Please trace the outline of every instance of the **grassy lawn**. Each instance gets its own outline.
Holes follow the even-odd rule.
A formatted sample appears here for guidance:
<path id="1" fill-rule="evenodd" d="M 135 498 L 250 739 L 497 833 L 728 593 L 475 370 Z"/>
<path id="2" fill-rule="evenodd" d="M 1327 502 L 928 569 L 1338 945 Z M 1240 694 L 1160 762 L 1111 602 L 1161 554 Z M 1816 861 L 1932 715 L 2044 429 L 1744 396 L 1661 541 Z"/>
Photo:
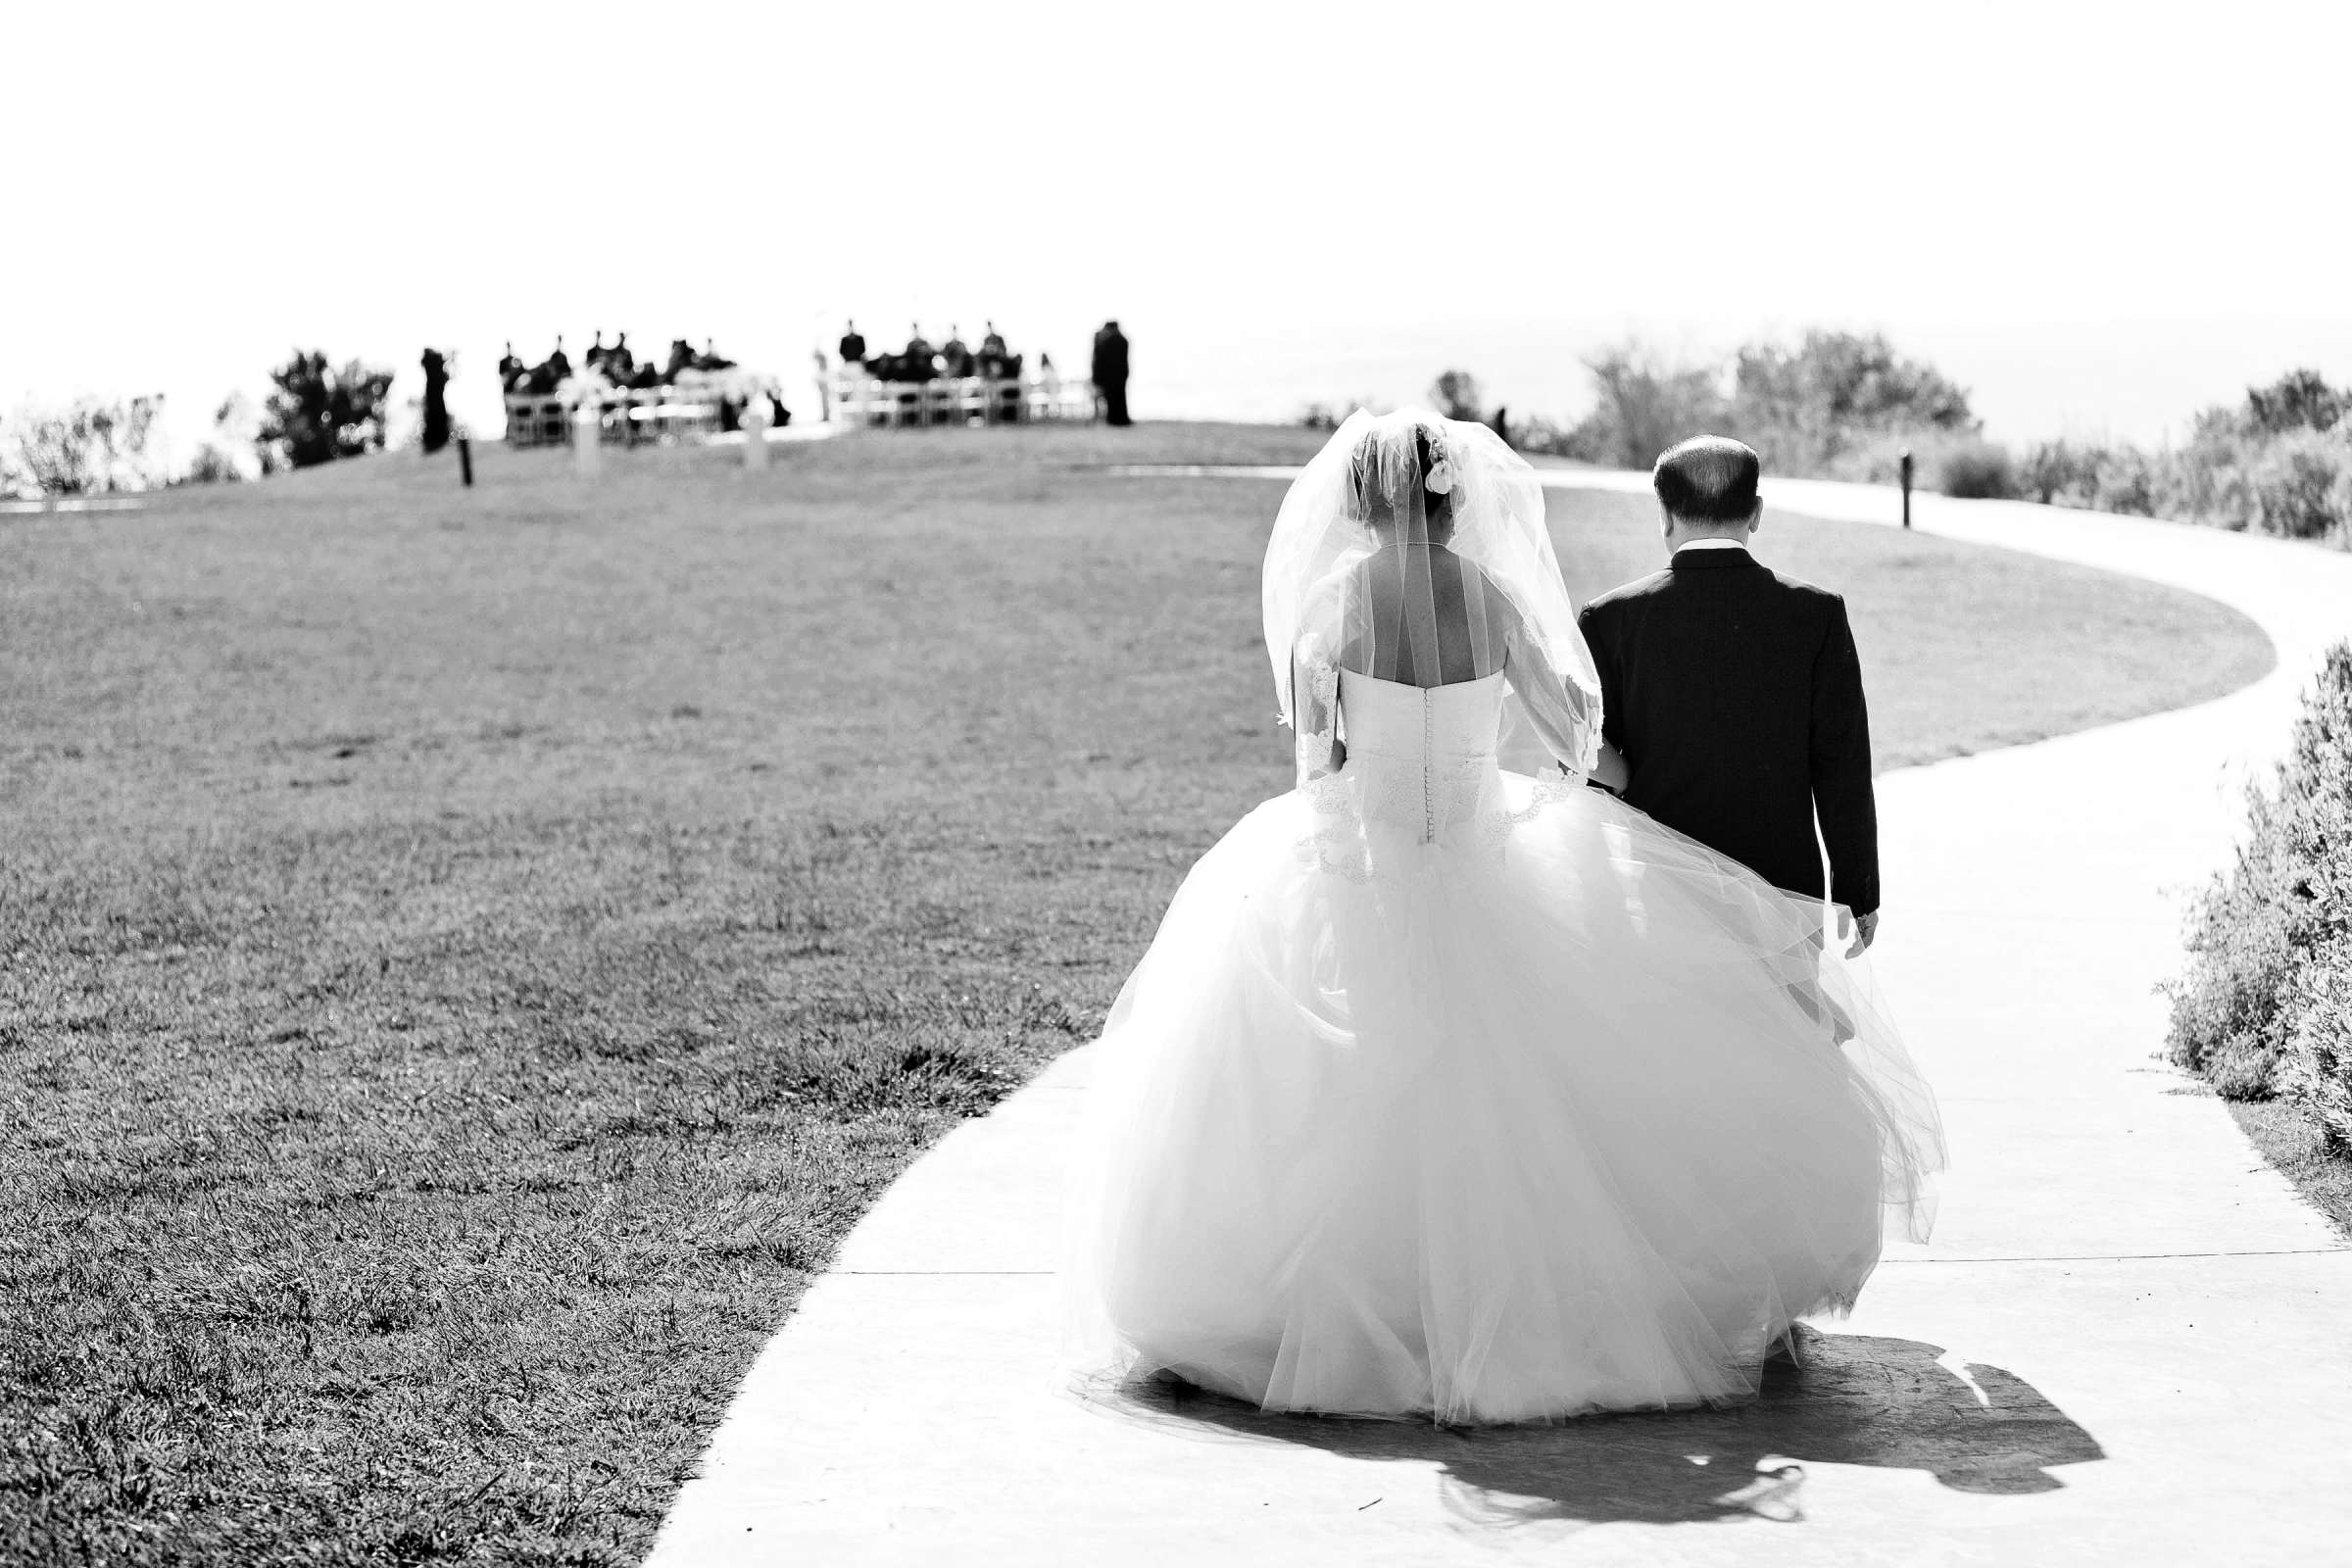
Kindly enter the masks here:
<path id="1" fill-rule="evenodd" d="M 571 480 L 561 455 L 483 452 L 476 490 L 413 458 L 370 460 L 248 487 L 170 494 L 145 513 L 0 520 L 0 1112 L 16 1133 L 0 1150 L 0 1561 L 149 1563 L 633 1562 L 754 1351 L 877 1190 L 929 1142 L 1093 1031 L 1185 867 L 1245 808 L 1288 784 L 1257 624 L 1257 562 L 1279 483 L 1111 477 L 1103 462 L 1294 462 L 1316 444 L 1302 431 L 1175 426 L 1133 430 L 914 433 L 786 449 L 758 475 L 721 451 L 614 454 L 598 487 Z M 2072 568 L 1878 529 L 1774 517 L 1764 554 L 1850 595 L 1886 765 L 2047 734 L 2233 689 L 2271 662 L 2253 626 L 2210 602 Z M 1585 593 L 1654 565 L 1649 508 L 1637 498 L 1554 493 L 1561 557 Z"/>

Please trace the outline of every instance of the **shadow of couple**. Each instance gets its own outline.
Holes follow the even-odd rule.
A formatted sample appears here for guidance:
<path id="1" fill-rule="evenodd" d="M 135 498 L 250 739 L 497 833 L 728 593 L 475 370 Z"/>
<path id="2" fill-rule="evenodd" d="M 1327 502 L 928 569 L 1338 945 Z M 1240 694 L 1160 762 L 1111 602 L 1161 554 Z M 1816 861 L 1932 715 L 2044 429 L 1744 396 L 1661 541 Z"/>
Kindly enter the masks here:
<path id="1" fill-rule="evenodd" d="M 1446 1429 L 1427 1423 L 1277 1414 L 1163 1377 L 1130 1381 L 1103 1402 L 1119 1413 L 1183 1430 L 1310 1446 L 1345 1457 L 1416 1461 L 1440 1465 L 1446 1505 L 1464 1520 L 1502 1527 L 1550 1520 L 1668 1523 L 1749 1517 L 1800 1520 L 1805 1461 L 1926 1470 L 1946 1487 L 1975 1494 L 2031 1494 L 2061 1488 L 2050 1467 L 2104 1458 L 2097 1441 L 2028 1384 L 2000 1368 L 1956 1362 L 1936 1346 L 1906 1340 L 1800 1330 L 1801 1368 L 1772 1361 L 1754 1402 L 1717 1409 L 1601 1415 L 1549 1425 Z"/>

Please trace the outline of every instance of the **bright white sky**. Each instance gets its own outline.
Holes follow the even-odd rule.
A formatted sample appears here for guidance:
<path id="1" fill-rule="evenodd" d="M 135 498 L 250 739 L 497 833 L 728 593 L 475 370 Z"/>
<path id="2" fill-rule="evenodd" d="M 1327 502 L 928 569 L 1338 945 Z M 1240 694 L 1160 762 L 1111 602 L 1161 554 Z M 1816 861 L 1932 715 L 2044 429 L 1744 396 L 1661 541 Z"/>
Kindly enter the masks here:
<path id="1" fill-rule="evenodd" d="M 2145 439 L 2298 362 L 2352 381 L 2352 175 L 2341 125 L 2349 8 L 2317 4 L 1550 5 L 1088 5 L 352 6 L 15 6 L 0 54 L 0 144 L 12 151 L 11 222 L 0 247 L 0 412 L 26 398 L 166 389 L 184 434 L 298 344 L 397 366 L 412 396 L 423 344 L 460 350 L 459 410 L 494 425 L 491 366 L 507 336 L 535 361 L 561 330 L 576 358 L 592 330 L 625 328 L 642 358 L 683 334 L 760 368 L 798 373 L 853 314 L 877 344 L 993 317 L 1014 344 L 1080 367 L 1091 328 L 1116 315 L 1135 342 L 1138 414 L 1279 416 L 1312 396 L 1413 396 L 1440 368 L 1463 365 L 1522 412 L 1572 412 L 1586 400 L 1575 356 L 1631 330 L 1696 351 L 1814 323 L 1882 328 L 1969 386 L 1998 436 L 2105 432 Z"/>

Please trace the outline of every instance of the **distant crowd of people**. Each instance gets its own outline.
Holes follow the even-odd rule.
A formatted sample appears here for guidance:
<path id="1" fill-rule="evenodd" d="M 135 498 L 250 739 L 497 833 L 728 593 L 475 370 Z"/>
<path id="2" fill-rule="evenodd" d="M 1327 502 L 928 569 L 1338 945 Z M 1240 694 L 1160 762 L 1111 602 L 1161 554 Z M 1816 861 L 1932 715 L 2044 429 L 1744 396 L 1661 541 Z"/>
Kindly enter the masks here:
<path id="1" fill-rule="evenodd" d="M 861 372 L 887 382 L 910 382 L 976 377 L 994 380 L 1022 379 L 1025 356 L 1011 353 L 992 320 L 984 323 L 985 332 L 976 351 L 967 345 L 953 324 L 945 342 L 935 348 L 916 322 L 903 351 L 874 353 L 852 319 L 837 346 L 839 368 L 846 372 Z M 1101 397 L 1107 424 L 1129 425 L 1126 391 L 1129 369 L 1128 343 L 1115 320 L 1106 321 L 1094 340 L 1090 377 Z M 1051 380 L 1054 370 L 1050 353 L 1039 353 L 1039 378 Z M 819 353 L 819 369 L 826 368 Z"/>
<path id="2" fill-rule="evenodd" d="M 995 380 L 1020 378 L 1025 357 L 1011 352 L 992 321 L 988 321 L 977 351 L 963 342 L 958 328 L 952 325 L 946 341 L 935 349 L 916 324 L 904 351 L 873 353 L 852 320 L 837 345 L 841 369 L 862 371 L 883 380 L 908 382 L 978 377 Z M 1051 356 L 1041 356 L 1043 369 L 1051 369 Z"/>
<path id="3" fill-rule="evenodd" d="M 733 368 L 737 363 L 718 354 L 710 338 L 698 354 L 687 339 L 672 339 L 665 361 L 639 363 L 628 346 L 626 332 L 618 333 L 613 344 L 605 345 L 600 328 L 583 358 L 583 368 L 595 369 L 607 383 L 618 388 L 648 388 L 677 383 L 682 374 L 692 371 L 717 371 Z M 502 387 L 507 393 L 553 394 L 573 377 L 574 369 L 559 333 L 552 355 L 535 366 L 527 366 L 515 356 L 511 339 L 498 367 Z"/>

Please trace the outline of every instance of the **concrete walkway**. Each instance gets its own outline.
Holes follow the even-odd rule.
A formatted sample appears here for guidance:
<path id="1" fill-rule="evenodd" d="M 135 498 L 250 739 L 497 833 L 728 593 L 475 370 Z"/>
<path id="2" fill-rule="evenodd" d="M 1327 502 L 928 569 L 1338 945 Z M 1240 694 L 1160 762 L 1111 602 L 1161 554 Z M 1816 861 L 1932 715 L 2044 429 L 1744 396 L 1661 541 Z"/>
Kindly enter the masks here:
<path id="1" fill-rule="evenodd" d="M 653 1553 L 662 1567 L 775 1563 L 1431 1564 L 1523 1558 L 1567 1564 L 2305 1564 L 2352 1559 L 2352 1250 L 2251 1152 L 2221 1104 L 2158 1060 L 2184 896 L 2227 858 L 2241 780 L 2282 746 L 2297 695 L 2326 640 L 2352 632 L 2352 556 L 2208 530 L 2015 505 L 1920 499 L 1921 529 L 2174 583 L 2235 606 L 2264 625 L 2280 654 L 2278 672 L 2231 698 L 2057 740 L 1895 773 L 1881 781 L 1889 896 L 1877 971 L 1944 1104 L 1954 1158 L 1935 1244 L 1890 1254 L 1852 1319 L 1810 1336 L 1808 1365 L 1743 1410 L 1460 1433 L 1408 1424 L 1275 1418 L 1202 1396 L 1086 1401 L 1058 1386 L 1056 1260 L 1061 1154 L 1089 1062 L 1076 1052 L 988 1117 L 956 1131 L 889 1192 L 759 1359 Z M 1885 522 L 1896 504 L 1884 489 L 1780 482 L 1769 501 L 1810 514 Z M 1559 471 L 1547 483 L 1631 488 L 1646 476 Z"/>

